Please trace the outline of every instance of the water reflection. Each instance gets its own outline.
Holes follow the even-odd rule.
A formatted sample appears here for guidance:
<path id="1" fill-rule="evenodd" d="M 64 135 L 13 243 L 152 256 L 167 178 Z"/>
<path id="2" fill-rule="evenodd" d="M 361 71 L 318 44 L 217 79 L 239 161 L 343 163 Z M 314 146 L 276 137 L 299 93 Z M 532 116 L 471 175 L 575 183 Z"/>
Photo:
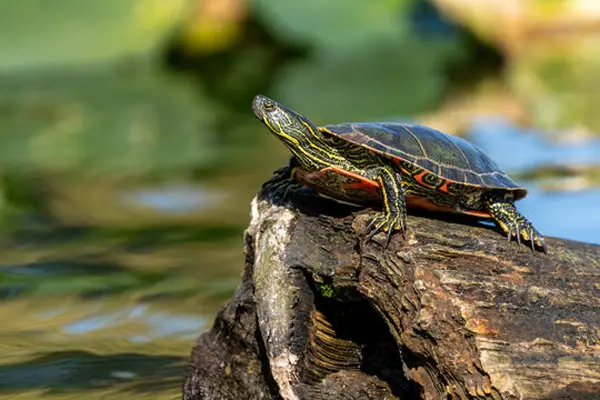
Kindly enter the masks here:
<path id="1" fill-rule="evenodd" d="M 170 390 L 170 386 L 177 384 L 184 361 L 181 357 L 146 354 L 122 353 L 100 355 L 85 351 L 60 351 L 38 354 L 34 354 L 29 360 L 5 366 L 0 365 L 0 395 L 10 398 L 22 391 L 28 391 L 31 397 L 70 398 L 78 393 L 84 393 L 96 396 L 102 393 L 110 398 L 136 397 L 143 393 L 156 396 Z"/>
<path id="2" fill-rule="evenodd" d="M 162 187 L 142 188 L 123 195 L 125 202 L 134 207 L 148 207 L 156 212 L 164 214 L 186 214 L 192 212 L 197 212 L 204 209 L 209 208 L 224 200 L 226 193 L 188 184 L 189 185 L 173 183 Z"/>
<path id="3" fill-rule="evenodd" d="M 474 123 L 469 134 L 473 141 L 483 148 L 501 165 L 507 170 L 522 173 L 529 170 L 540 169 L 552 165 L 566 166 L 573 165 L 584 165 L 597 166 L 600 161 L 600 139 L 593 137 L 584 137 L 577 140 L 573 139 L 563 140 L 558 135 L 558 140 L 551 141 L 547 134 L 539 131 L 521 128 L 503 119 L 482 119 Z"/>
<path id="4" fill-rule="evenodd" d="M 128 324 L 142 325 L 145 335 L 133 335 L 127 338 L 132 342 L 148 342 L 163 337 L 176 336 L 182 339 L 193 339 L 197 333 L 206 327 L 206 318 L 195 315 L 174 315 L 156 310 L 150 309 L 148 305 L 137 304 L 121 309 L 112 311 L 98 315 L 90 316 L 65 325 L 62 331 L 66 334 L 71 335 L 86 334 L 95 331 L 108 328 L 115 328 L 127 321 Z"/>

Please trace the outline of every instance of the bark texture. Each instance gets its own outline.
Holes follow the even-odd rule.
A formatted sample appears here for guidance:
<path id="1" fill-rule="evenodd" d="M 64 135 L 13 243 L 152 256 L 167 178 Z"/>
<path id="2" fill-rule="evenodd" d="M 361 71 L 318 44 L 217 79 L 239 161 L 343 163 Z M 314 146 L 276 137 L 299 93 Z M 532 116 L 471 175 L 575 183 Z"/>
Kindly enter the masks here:
<path id="1" fill-rule="evenodd" d="M 265 185 L 252 204 L 252 219 L 245 238 L 246 264 L 239 289 L 218 315 L 212 329 L 201 335 L 194 349 L 183 387 L 183 399 L 197 399 L 433 399 L 600 399 L 600 246 L 548 238 L 549 253 L 545 255 L 508 241 L 496 230 L 461 217 L 453 220 L 445 216 L 409 216 L 407 241 L 395 234 L 387 250 L 383 248 L 384 234 L 367 243 L 362 240 L 371 211 L 341 206 L 303 191 L 286 193 L 280 182 L 285 170 Z"/>

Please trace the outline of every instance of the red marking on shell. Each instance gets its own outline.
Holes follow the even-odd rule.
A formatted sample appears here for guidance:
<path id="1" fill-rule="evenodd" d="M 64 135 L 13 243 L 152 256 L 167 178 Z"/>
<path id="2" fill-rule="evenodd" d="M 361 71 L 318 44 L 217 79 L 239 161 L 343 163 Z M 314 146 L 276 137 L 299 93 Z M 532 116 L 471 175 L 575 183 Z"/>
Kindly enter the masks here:
<path id="1" fill-rule="evenodd" d="M 421 185 L 430 188 L 432 188 L 432 186 L 428 184 L 423 181 L 423 177 L 428 173 L 427 171 L 423 171 L 413 176 L 413 178 Z"/>
<path id="2" fill-rule="evenodd" d="M 447 180 L 445 180 L 443 184 L 439 189 L 439 191 L 452 195 L 448 188 L 449 181 Z"/>

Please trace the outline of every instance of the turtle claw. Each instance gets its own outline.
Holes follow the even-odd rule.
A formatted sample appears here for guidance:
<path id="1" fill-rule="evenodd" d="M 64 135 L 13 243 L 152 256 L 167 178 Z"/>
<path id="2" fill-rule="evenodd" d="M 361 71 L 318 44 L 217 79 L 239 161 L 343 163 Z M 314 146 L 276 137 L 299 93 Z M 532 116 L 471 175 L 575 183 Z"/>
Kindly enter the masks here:
<path id="1" fill-rule="evenodd" d="M 382 214 L 376 215 L 367 226 L 366 229 L 367 234 L 364 238 L 365 241 L 369 241 L 380 232 L 386 232 L 386 238 L 384 248 L 388 247 L 394 233 L 400 229 L 403 239 L 405 239 L 406 217 L 405 215 L 386 215 Z"/>
<path id="2" fill-rule="evenodd" d="M 513 224 L 505 229 L 507 233 L 507 241 L 510 242 L 513 237 L 515 237 L 519 250 L 523 241 L 530 243 L 530 248 L 534 253 L 536 249 L 536 246 L 539 247 L 542 252 L 547 253 L 547 248 L 544 242 L 544 239 L 527 220 L 523 221 L 518 221 Z"/>
<path id="3" fill-rule="evenodd" d="M 539 247 L 540 249 L 543 253 L 547 253 L 547 247 L 544 240 L 544 237 L 532 227 L 531 226 L 529 239 L 532 245 L 532 249 L 535 250 L 535 246 Z"/>
<path id="4" fill-rule="evenodd" d="M 387 233 L 386 238 L 385 248 L 387 248 L 388 247 L 391 240 L 391 238 L 393 231 L 392 229 L 389 229 Z"/>
<path id="5" fill-rule="evenodd" d="M 538 246 L 542 252 L 547 253 L 547 249 L 543 238 L 528 221 L 524 221 L 517 226 L 517 230 L 516 235 L 519 246 L 521 242 L 521 238 L 526 241 L 529 241 L 532 252 L 535 252 L 536 246 Z"/>
<path id="6" fill-rule="evenodd" d="M 507 198 L 496 194 L 490 194 L 486 201 L 488 206 L 488 210 L 490 214 L 507 235 L 507 240 L 510 242 L 514 234 L 519 247 L 519 249 L 522 241 L 530 243 L 533 251 L 538 247 L 542 252 L 546 253 L 547 249 L 543 237 L 525 217 L 518 212 L 511 198 Z"/>
<path id="7" fill-rule="evenodd" d="M 376 215 L 378 216 L 373 217 L 370 223 L 367 225 L 366 230 L 367 233 L 364 239 L 365 241 L 369 241 L 377 234 L 384 229 L 384 225 L 386 224 L 387 219 L 381 215 Z"/>
<path id="8" fill-rule="evenodd" d="M 532 227 L 529 232 L 529 236 L 531 240 L 530 239 L 531 247 L 532 251 L 535 251 L 535 240 L 533 240 L 534 236 L 534 231 Z"/>
<path id="9" fill-rule="evenodd" d="M 374 235 L 378 233 L 380 229 L 375 228 L 379 221 L 379 218 L 375 217 L 373 217 L 367 226 L 366 229 L 367 235 L 365 236 L 365 240 L 370 240 Z"/>
<path id="10" fill-rule="evenodd" d="M 403 212 L 401 216 L 400 224 L 400 228 L 403 240 L 406 240 L 406 212 Z"/>
<path id="11" fill-rule="evenodd" d="M 540 249 L 543 253 L 547 253 L 547 247 L 545 243 L 544 237 L 532 227 L 531 227 L 529 231 L 529 238 L 531 245 L 532 251 L 535 251 L 536 246 L 540 248 Z"/>

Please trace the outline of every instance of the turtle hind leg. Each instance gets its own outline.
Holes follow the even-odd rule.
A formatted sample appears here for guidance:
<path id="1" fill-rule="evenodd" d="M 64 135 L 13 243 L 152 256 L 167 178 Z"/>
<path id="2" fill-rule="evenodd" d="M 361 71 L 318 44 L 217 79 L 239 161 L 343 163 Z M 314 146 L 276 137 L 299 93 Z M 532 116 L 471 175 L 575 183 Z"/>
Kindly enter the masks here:
<path id="1" fill-rule="evenodd" d="M 547 249 L 543 237 L 533 226 L 516 208 L 511 194 L 502 194 L 492 192 L 485 196 L 485 204 L 490 215 L 507 235 L 509 241 L 514 235 L 520 245 L 522 239 L 530 242 L 532 250 L 537 246 L 542 252 L 546 253 Z"/>

